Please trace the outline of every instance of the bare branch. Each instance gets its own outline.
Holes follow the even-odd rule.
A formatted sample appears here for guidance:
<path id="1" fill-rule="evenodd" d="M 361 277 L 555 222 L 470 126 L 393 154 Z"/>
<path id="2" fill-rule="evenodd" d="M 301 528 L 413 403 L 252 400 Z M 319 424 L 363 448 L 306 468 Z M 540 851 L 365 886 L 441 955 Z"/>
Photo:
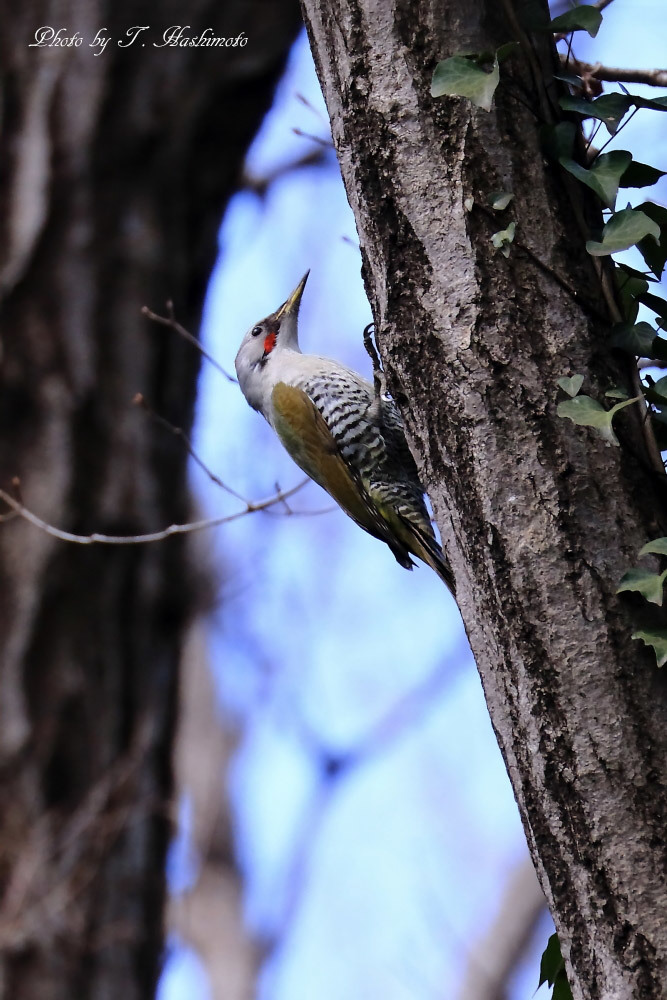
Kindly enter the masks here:
<path id="1" fill-rule="evenodd" d="M 196 338 L 180 324 L 175 319 L 173 303 L 169 300 L 166 305 L 169 314 L 166 318 L 155 313 L 146 306 L 142 306 L 141 313 L 152 321 L 156 323 L 170 328 L 194 347 L 231 383 L 238 384 L 237 379 L 231 375 L 207 352 Z"/>
<path id="2" fill-rule="evenodd" d="M 667 69 L 656 69 L 619 68 L 604 66 L 599 63 L 592 64 L 581 61 L 572 56 L 568 59 L 565 53 L 561 53 L 560 56 L 563 66 L 571 69 L 584 80 L 591 79 L 608 82 L 637 83 L 657 87 L 667 87 Z"/>
<path id="3" fill-rule="evenodd" d="M 101 544 L 114 545 L 125 545 L 144 544 L 161 541 L 173 535 L 192 533 L 233 521 L 248 514 L 267 509 L 275 504 L 281 503 L 301 489 L 309 480 L 306 479 L 291 489 L 283 491 L 256 503 L 247 503 L 245 508 L 232 514 L 214 518 L 210 518 L 184 524 L 173 524 L 162 530 L 144 534 L 124 536 L 114 536 L 98 533 L 87 535 L 80 535 L 64 531 L 44 521 L 4 490 L 0 488 L 0 498 L 20 517 L 52 537 L 68 542 L 83 545 Z"/>
<path id="4" fill-rule="evenodd" d="M 253 507 L 252 501 L 225 484 L 206 464 L 193 447 L 190 440 L 184 431 L 156 412 L 141 393 L 137 393 L 132 401 L 136 405 L 140 406 L 151 418 L 181 440 L 187 451 L 212 482 L 249 507 Z M 281 484 L 275 483 L 275 504 L 282 504 L 283 509 L 274 511 L 268 507 L 264 508 L 265 513 L 277 516 L 317 516 L 331 512 L 336 509 L 336 505 L 314 510 L 300 511 L 292 509 L 287 503 L 285 497 L 290 494 L 282 492 Z M 19 515 L 15 511 L 11 511 L 4 515 L 0 515 L 0 523 L 4 520 L 9 520 Z M 12 482 L 17 488 L 17 499 L 22 503 L 18 488 L 19 481 L 16 477 Z M 305 486 L 310 480 L 305 478 L 297 488 Z"/>

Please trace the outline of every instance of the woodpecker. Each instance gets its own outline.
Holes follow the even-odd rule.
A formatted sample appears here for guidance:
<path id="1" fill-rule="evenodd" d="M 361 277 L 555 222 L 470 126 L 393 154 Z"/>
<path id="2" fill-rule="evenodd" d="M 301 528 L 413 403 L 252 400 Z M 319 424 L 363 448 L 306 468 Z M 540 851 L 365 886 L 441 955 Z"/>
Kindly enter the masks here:
<path id="1" fill-rule="evenodd" d="M 331 359 L 301 353 L 298 340 L 298 319 L 299 307 L 308 276 L 308 271 L 286 301 L 274 312 L 256 324 L 245 334 L 234 363 L 240 387 L 249 405 L 265 417 L 296 464 L 321 486 L 360 527 L 387 544 L 401 566 L 412 570 L 414 555 L 432 567 L 453 593 L 453 574 L 435 537 L 425 504 L 417 469 L 406 441 L 401 416 L 394 401 L 376 393 L 373 385 L 353 371 Z"/>

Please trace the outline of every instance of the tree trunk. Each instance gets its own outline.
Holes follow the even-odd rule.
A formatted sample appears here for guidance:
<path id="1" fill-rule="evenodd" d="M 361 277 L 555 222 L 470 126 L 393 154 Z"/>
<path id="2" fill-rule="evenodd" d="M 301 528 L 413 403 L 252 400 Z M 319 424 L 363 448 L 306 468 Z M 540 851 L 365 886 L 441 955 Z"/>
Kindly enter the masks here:
<path id="1" fill-rule="evenodd" d="M 267 107 L 300 19 L 294 0 L 275 3 L 199 0 L 181 3 L 45 1 L 1 6 L 0 294 L 2 311 L 0 486 L 8 491 L 15 476 L 25 505 L 47 521 L 75 532 L 140 533 L 189 519 L 183 448 L 130 401 L 140 391 L 158 412 L 183 429 L 190 424 L 198 358 L 190 346 L 140 315 L 143 304 L 163 312 L 166 299 L 173 299 L 179 320 L 196 330 L 223 208 L 239 177 L 245 151 Z M 184 627 L 196 604 L 199 584 L 182 538 L 144 547 L 67 546 L 17 518 L 3 519 L 0 529 L 0 779 L 3 803 L 0 830 L 0 998 L 15 1000 L 133 1000 L 153 996 L 162 945 L 165 852 L 170 831 L 171 759 L 178 663 Z M 247 44 L 222 48 L 154 46 L 170 26 L 182 23 L 192 37 L 209 27 L 216 36 L 247 36 Z M 30 46 L 43 26 L 84 38 L 80 47 Z M 131 46 L 119 47 L 129 27 L 147 25 L 151 28 Z M 103 54 L 89 47 L 100 28 L 112 39 Z"/>
<path id="2" fill-rule="evenodd" d="M 616 448 L 556 415 L 557 377 L 582 372 L 587 390 L 600 397 L 612 385 L 630 385 L 630 367 L 604 349 L 608 310 L 578 220 L 600 221 L 595 200 L 568 183 L 542 154 L 537 130 L 555 92 L 551 36 L 517 34 L 511 3 L 355 0 L 302 0 L 347 189 L 356 216 L 368 288 L 390 389 L 398 402 L 456 575 L 458 600 L 484 685 L 488 706 L 515 792 L 533 858 L 557 925 L 575 998 L 662 998 L 667 974 L 665 830 L 667 785 L 667 697 L 653 658 L 630 637 L 641 602 L 614 595 L 619 579 L 648 538 L 666 533 L 663 480 L 650 470 L 636 405 L 617 418 L 622 447 Z M 429 83 L 437 61 L 458 52 L 492 50 L 519 36 L 522 50 L 506 67 L 490 114 L 459 98 L 431 99 Z M 516 239 L 508 259 L 494 251 L 490 237 L 515 219 Z M 485 209 L 490 191 L 513 191 L 513 204 L 503 215 Z"/>
<path id="3" fill-rule="evenodd" d="M 190 884 L 170 900 L 167 912 L 169 929 L 196 951 L 205 966 L 212 1000 L 251 1000 L 259 962 L 259 949 L 251 939 L 243 920 L 241 874 L 236 860 L 231 803 L 222 793 L 229 781 L 230 766 L 237 746 L 238 730 L 230 718 L 221 717 L 207 654 L 205 630 L 201 619 L 190 629 L 186 644 L 179 696 L 180 713 L 174 767 L 177 789 L 188 796 L 190 811 L 190 841 L 198 862 L 196 872 Z"/>

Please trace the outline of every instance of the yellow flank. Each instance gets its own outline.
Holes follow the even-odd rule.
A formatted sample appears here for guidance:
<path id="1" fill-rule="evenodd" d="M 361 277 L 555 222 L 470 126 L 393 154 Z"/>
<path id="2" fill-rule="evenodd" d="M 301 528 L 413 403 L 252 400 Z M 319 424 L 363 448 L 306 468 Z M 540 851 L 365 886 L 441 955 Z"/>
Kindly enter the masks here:
<path id="1" fill-rule="evenodd" d="M 278 382 L 273 390 L 272 396 L 274 428 L 286 450 L 301 469 L 331 495 L 349 516 L 368 532 L 382 540 L 386 540 L 387 528 L 379 514 L 375 511 L 360 482 L 356 479 L 340 454 L 338 447 L 321 413 L 303 390 Z"/>
<path id="2" fill-rule="evenodd" d="M 372 494 L 361 478 L 344 460 L 326 421 L 308 395 L 300 389 L 279 381 L 272 390 L 272 424 L 286 450 L 303 471 L 323 488 L 358 525 L 377 538 L 386 542 L 401 565 L 409 569 L 414 566 L 409 554 L 415 555 L 433 568 L 450 589 L 454 592 L 454 582 L 452 574 L 433 535 L 428 521 L 422 527 Z"/>

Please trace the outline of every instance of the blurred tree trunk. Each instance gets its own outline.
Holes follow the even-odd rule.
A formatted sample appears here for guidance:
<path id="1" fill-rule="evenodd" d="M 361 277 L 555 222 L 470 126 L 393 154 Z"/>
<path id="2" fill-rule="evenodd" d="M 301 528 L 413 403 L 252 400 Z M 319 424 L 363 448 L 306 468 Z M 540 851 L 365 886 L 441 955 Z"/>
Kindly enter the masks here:
<path id="1" fill-rule="evenodd" d="M 246 933 L 241 917 L 242 883 L 235 856 L 230 802 L 223 790 L 229 782 L 228 771 L 237 742 L 238 732 L 230 718 L 221 718 L 207 655 L 205 634 L 201 618 L 190 630 L 184 650 L 184 668 L 181 674 L 180 709 L 174 770 L 177 789 L 186 794 L 190 809 L 189 838 L 198 863 L 193 882 L 172 897 L 168 909 L 169 928 L 197 952 L 206 967 L 212 1000 L 250 1000 L 260 956 L 258 948 Z"/>
<path id="2" fill-rule="evenodd" d="M 16 4 L 1 0 L 0 24 L 2 158 L 0 162 L 0 427 L 0 485 L 7 490 L 16 476 L 24 503 L 45 520 L 75 532 L 140 533 L 189 519 L 184 455 L 177 442 L 130 402 L 141 391 L 158 412 L 185 429 L 191 421 L 198 358 L 191 347 L 139 315 L 143 304 L 163 312 L 166 299 L 173 299 L 179 320 L 196 330 L 223 208 L 240 176 L 243 156 L 267 108 L 300 20 L 295 0 L 162 3 L 73 0 Z M 165 852 L 170 832 L 172 781 L 171 757 L 180 650 L 185 627 L 196 607 L 200 585 L 182 539 L 135 547 L 66 546 L 16 518 L 0 526 L 0 997 L 9 1000 L 131 1000 L 153 996 L 162 948 Z M 180 24 L 221 36 L 247 35 L 245 47 L 153 47 L 167 28 Z M 28 47 L 43 25 L 84 37 L 81 47 Z M 146 25 L 151 29 L 130 47 L 118 47 L 128 28 Z M 98 56 L 88 43 L 104 28 L 112 41 Z"/>
<path id="3" fill-rule="evenodd" d="M 490 114 L 459 98 L 431 99 L 430 80 L 437 61 L 455 53 L 493 50 L 517 36 L 512 2 L 342 0 L 302 0 L 350 202 L 356 214 L 367 284 L 391 391 L 399 403 L 456 574 L 458 599 L 486 692 L 488 706 L 520 808 L 530 849 L 559 931 L 575 998 L 663 998 L 667 972 L 665 821 L 667 813 L 667 696 L 653 657 L 631 639 L 637 604 L 614 594 L 620 577 L 647 538 L 665 534 L 664 486 L 649 469 L 636 406 L 618 420 L 623 447 L 615 448 L 555 415 L 557 377 L 582 372 L 594 394 L 630 381 L 630 367 L 600 348 L 608 330 L 607 309 L 574 212 L 600 224 L 596 200 L 566 182 L 542 154 L 537 131 L 554 88 L 554 50 L 549 34 L 523 35 L 521 52 L 502 69 L 512 82 L 499 88 Z M 516 220 L 516 241 L 507 260 L 493 250 L 491 235 Z M 484 210 L 489 192 L 510 190 L 516 197 L 503 216 Z M 547 19 L 546 1 L 516 6 L 536 9 Z"/>

